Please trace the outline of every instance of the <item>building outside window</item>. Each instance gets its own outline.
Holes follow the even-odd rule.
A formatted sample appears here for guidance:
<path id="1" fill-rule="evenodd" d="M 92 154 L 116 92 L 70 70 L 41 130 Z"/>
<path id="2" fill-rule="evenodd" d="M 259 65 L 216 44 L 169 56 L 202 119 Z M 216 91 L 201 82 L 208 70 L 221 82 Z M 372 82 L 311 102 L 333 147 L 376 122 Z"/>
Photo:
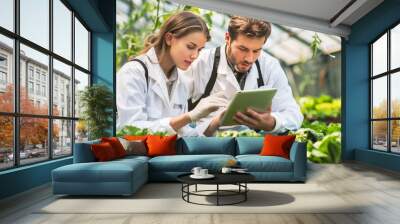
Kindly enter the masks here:
<path id="1" fill-rule="evenodd" d="M 371 113 L 370 117 L 371 131 L 371 149 L 376 150 L 394 153 L 400 153 L 400 93 L 398 90 L 398 86 L 400 86 L 400 25 L 398 24 L 385 32 L 370 44 L 371 66 L 370 82 L 371 90 Z"/>
<path id="2" fill-rule="evenodd" d="M 46 83 L 46 74 L 44 73 L 43 72 L 41 76 L 42 78 L 42 83 Z"/>
<path id="3" fill-rule="evenodd" d="M 7 56 L 2 54 L 0 54 L 0 90 L 4 91 L 7 85 Z"/>
<path id="4" fill-rule="evenodd" d="M 29 79 L 33 80 L 34 78 L 34 70 L 32 66 L 29 66 L 29 70 L 28 73 Z"/>
<path id="5" fill-rule="evenodd" d="M 46 86 L 42 85 L 42 96 L 44 96 L 45 98 L 46 94 Z"/>
<path id="6" fill-rule="evenodd" d="M 29 81 L 28 84 L 28 93 L 30 94 L 34 94 L 34 83 L 31 81 Z"/>
<path id="7" fill-rule="evenodd" d="M 10 91 L 16 89 L 13 74 L 8 74 L 15 66 L 19 67 L 20 71 L 16 78 L 20 81 L 20 93 L 26 92 L 28 94 L 19 94 L 19 98 L 11 99 L 12 105 L 1 105 L 5 102 L 0 102 L 0 122 L 6 129 L 7 135 L 0 136 L 0 139 L 7 139 L 0 142 L 0 148 L 5 156 L 6 160 L 0 160 L 0 170 L 13 168 L 28 164 L 36 163 L 65 156 L 72 156 L 73 142 L 87 139 L 85 128 L 76 128 L 80 113 L 74 113 L 72 106 L 64 107 L 79 101 L 78 92 L 85 86 L 89 85 L 89 81 L 82 84 L 82 80 L 89 80 L 91 74 L 90 67 L 90 32 L 85 24 L 78 18 L 64 0 L 38 0 L 36 1 L 19 1 L 18 13 L 13 13 L 14 21 L 19 21 L 15 30 L 4 31 L 0 28 L 0 46 L 2 46 L 0 53 L 0 86 L 10 84 L 14 87 Z M 75 84 L 80 86 L 73 93 L 70 87 Z M 0 95 L 7 94 L 14 96 L 14 92 L 5 92 L 0 90 Z M 30 139 L 34 131 L 42 134 L 35 136 L 35 140 Z M 13 112 L 14 105 L 20 108 L 19 112 Z M 53 89 L 49 90 L 51 77 L 53 81 Z M 63 105 L 56 106 L 62 96 Z M 62 60 L 54 59 L 53 54 L 58 55 Z M 14 124 L 19 131 L 14 135 Z M 31 10 L 39 8 L 43 13 L 37 14 L 37 10 Z M 10 60 L 15 57 L 15 53 L 19 61 Z M 78 77 L 73 80 L 75 73 L 79 73 Z M 12 108 L 4 112 L 3 108 Z M 49 24 L 53 24 L 50 30 Z M 62 79 L 63 84 L 59 85 Z M 51 42 L 53 47 L 49 47 Z M 54 105 L 49 105 L 53 101 Z M 50 106 L 54 110 L 49 110 Z"/>

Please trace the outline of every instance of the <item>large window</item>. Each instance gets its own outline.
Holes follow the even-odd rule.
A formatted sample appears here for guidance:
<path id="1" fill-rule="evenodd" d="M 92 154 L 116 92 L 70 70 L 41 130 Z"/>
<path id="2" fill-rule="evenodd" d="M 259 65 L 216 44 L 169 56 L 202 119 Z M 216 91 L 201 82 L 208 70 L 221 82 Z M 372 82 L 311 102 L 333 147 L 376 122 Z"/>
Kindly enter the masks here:
<path id="1" fill-rule="evenodd" d="M 0 170 L 14 168 L 20 166 L 72 155 L 73 145 L 77 140 L 87 140 L 86 126 L 79 123 L 79 93 L 82 89 L 90 84 L 91 73 L 90 68 L 90 31 L 64 0 L 0 0 L 0 7 L 0 165 Z"/>
<path id="2" fill-rule="evenodd" d="M 371 59 L 371 74 L 370 78 L 371 92 L 371 149 L 395 153 L 400 153 L 400 91 L 398 87 L 400 84 L 400 24 L 390 29 L 382 35 L 370 45 Z"/>

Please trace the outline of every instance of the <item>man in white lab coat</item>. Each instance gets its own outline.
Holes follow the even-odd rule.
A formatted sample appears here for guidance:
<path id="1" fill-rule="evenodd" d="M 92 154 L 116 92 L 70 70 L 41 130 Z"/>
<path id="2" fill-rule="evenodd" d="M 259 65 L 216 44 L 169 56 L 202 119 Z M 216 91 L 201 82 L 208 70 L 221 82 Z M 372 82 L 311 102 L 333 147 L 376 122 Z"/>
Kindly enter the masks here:
<path id="1" fill-rule="evenodd" d="M 282 133 L 288 130 L 294 130 L 300 128 L 303 120 L 303 117 L 299 107 L 294 98 L 286 76 L 277 59 L 268 54 L 262 50 L 263 45 L 265 44 L 271 32 L 271 25 L 267 22 L 250 18 L 238 16 L 233 16 L 230 21 L 228 31 L 225 35 L 226 45 L 213 49 L 204 49 L 196 60 L 185 73 L 193 79 L 193 84 L 190 88 L 192 92 L 192 98 L 189 102 L 189 107 L 194 106 L 203 98 L 221 91 L 224 91 L 228 99 L 232 99 L 235 93 L 240 90 L 245 90 L 261 88 L 276 88 L 277 92 L 272 101 L 272 106 L 264 111 L 257 111 L 250 109 L 243 113 L 237 112 L 234 119 L 240 124 L 256 130 L 261 130 L 273 133 Z M 207 129 L 206 135 L 211 135 L 219 128 L 221 116 L 221 111 L 199 121 L 197 126 L 200 132 L 204 132 Z"/>

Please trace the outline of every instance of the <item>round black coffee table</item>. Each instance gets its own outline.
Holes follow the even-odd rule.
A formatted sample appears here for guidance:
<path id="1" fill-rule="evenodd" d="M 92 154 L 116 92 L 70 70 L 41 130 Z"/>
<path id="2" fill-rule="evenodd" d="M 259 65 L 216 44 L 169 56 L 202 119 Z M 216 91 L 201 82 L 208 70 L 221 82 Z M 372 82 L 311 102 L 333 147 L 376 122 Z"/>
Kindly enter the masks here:
<path id="1" fill-rule="evenodd" d="M 190 177 L 191 173 L 186 174 L 178 175 L 177 180 L 183 184 L 181 189 L 182 193 L 182 199 L 187 202 L 190 203 L 202 205 L 217 205 L 217 206 L 238 204 L 247 200 L 247 193 L 249 190 L 246 184 L 255 180 L 255 178 L 253 175 L 246 173 L 230 173 L 226 174 L 218 173 L 213 174 L 215 177 L 211 179 L 194 179 Z M 190 196 L 216 197 L 216 204 L 207 204 L 197 203 L 190 200 Z M 229 203 L 220 203 L 221 197 L 231 197 L 234 196 L 241 196 L 239 200 Z M 198 190 L 196 185 L 216 185 L 216 190 Z M 226 190 L 220 189 L 220 185 L 234 185 L 238 186 L 238 190 Z M 192 185 L 196 186 L 194 191 L 190 191 L 190 186 L 194 186 Z M 215 192 L 215 194 L 206 194 L 204 193 Z"/>

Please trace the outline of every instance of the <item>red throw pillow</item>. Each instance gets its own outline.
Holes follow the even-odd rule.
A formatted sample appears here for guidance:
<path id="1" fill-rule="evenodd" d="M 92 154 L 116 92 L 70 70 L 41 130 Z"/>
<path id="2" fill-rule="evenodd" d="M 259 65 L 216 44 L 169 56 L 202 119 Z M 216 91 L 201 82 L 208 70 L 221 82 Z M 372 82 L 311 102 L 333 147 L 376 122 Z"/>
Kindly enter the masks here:
<path id="1" fill-rule="evenodd" d="M 169 136 L 165 136 L 149 135 L 146 140 L 148 149 L 148 156 L 155 157 L 153 156 L 170 155 L 175 155 L 176 153 L 176 145 L 177 135 Z"/>
<path id="2" fill-rule="evenodd" d="M 112 147 L 114 151 L 117 158 L 125 157 L 126 156 L 126 152 L 123 146 L 120 142 L 118 138 L 116 137 L 103 137 L 101 140 L 101 142 L 109 142 Z"/>
<path id="3" fill-rule="evenodd" d="M 107 161 L 112 160 L 117 158 L 117 155 L 116 157 L 115 152 L 111 144 L 107 142 L 103 142 L 98 144 L 93 144 L 91 145 L 91 149 L 97 161 Z"/>
<path id="4" fill-rule="evenodd" d="M 262 151 L 261 149 L 260 155 L 265 156 L 278 156 L 283 157 L 289 159 L 290 157 L 290 149 L 296 137 L 295 135 L 278 136 L 270 135 L 265 135 L 263 146 Z"/>

